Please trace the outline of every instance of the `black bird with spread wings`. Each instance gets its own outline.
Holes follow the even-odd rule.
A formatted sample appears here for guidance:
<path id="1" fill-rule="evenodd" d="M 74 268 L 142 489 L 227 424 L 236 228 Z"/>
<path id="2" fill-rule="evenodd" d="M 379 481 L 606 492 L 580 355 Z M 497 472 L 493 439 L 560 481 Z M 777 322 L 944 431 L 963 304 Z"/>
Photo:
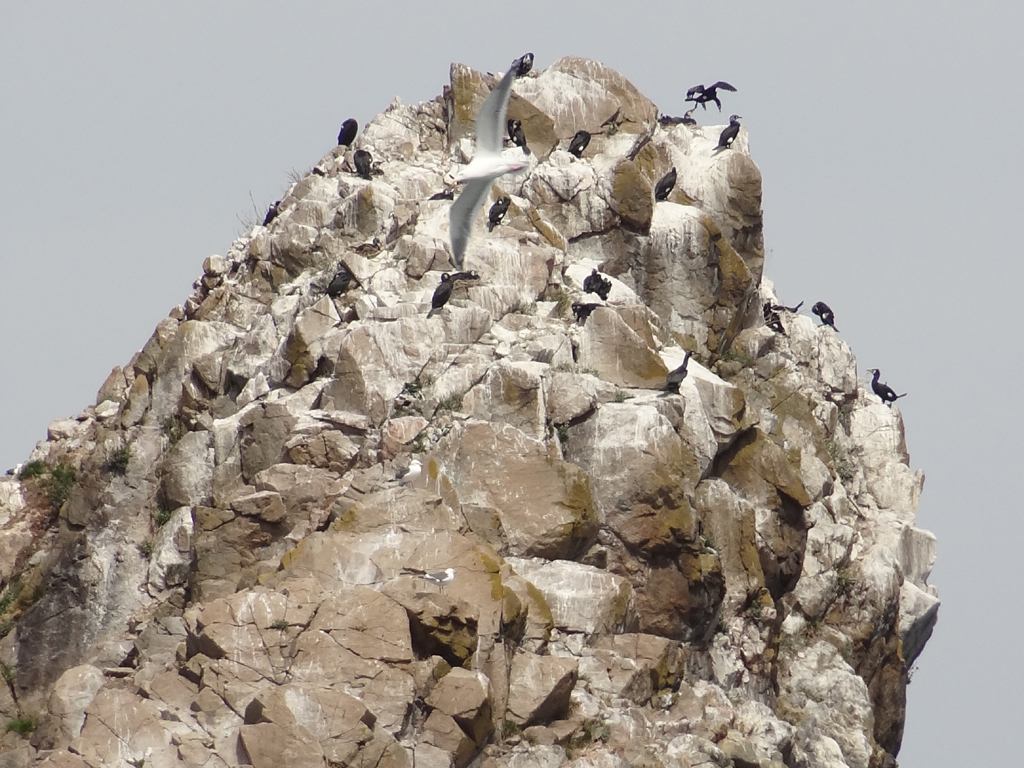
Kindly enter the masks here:
<path id="1" fill-rule="evenodd" d="M 737 90 L 734 86 L 724 81 L 718 81 L 707 88 L 703 84 L 692 87 L 688 89 L 685 100 L 692 101 L 706 110 L 706 103 L 713 101 L 721 112 L 721 106 L 722 106 L 717 93 L 718 89 L 736 92 Z"/>

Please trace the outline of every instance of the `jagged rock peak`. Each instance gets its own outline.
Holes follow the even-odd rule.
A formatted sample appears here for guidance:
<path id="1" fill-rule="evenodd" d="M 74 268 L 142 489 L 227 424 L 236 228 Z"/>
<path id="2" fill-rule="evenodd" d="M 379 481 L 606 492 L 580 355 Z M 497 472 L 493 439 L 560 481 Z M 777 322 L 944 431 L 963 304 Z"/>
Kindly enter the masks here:
<path id="1" fill-rule="evenodd" d="M 521 124 L 529 151 L 511 146 L 529 168 L 496 181 L 487 202 L 507 195 L 510 208 L 491 232 L 481 214 L 447 304 L 427 317 L 441 274 L 452 273 L 445 178 L 472 157 L 474 114 L 496 79 L 456 63 L 441 97 L 410 107 L 395 101 L 348 146 L 334 147 L 275 204 L 278 214 L 205 262 L 193 295 L 161 322 L 144 348 L 103 382 L 94 407 L 55 423 L 16 475 L 0 479 L 1 710 L 11 724 L 0 744 L 9 765 L 117 765 L 562 766 L 893 766 L 902 733 L 907 675 L 937 620 L 937 592 L 928 582 L 935 538 L 913 526 L 923 474 L 910 471 L 900 411 L 884 407 L 859 381 L 853 352 L 832 330 L 785 313 L 783 334 L 765 326 L 760 307 L 776 297 L 763 267 L 760 172 L 749 156 L 746 127 L 728 150 L 716 148 L 721 128 L 658 124 L 658 109 L 618 72 L 573 56 L 515 81 L 507 114 Z M 611 282 L 606 300 L 582 290 L 595 267 Z M 653 186 L 673 167 L 678 179 L 667 200 L 655 203 Z M 693 355 L 677 394 L 663 387 L 688 350 Z M 579 129 L 593 136 L 579 159 L 565 151 Z M 449 568 L 455 579 L 441 586 L 419 575 Z M 368 150 L 371 170 L 357 176 L 353 156 Z"/>

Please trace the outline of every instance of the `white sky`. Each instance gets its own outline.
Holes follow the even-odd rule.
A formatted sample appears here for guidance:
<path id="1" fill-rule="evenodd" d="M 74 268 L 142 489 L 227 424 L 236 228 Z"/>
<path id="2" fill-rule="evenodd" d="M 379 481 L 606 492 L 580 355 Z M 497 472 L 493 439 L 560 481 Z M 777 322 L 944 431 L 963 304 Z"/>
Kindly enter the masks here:
<path id="1" fill-rule="evenodd" d="M 112 366 L 125 364 L 170 309 L 188 296 L 206 255 L 225 252 L 236 234 L 282 193 L 291 170 L 305 171 L 330 149 L 346 116 L 364 123 L 398 95 L 407 102 L 431 99 L 446 85 L 451 60 L 494 71 L 529 49 L 540 69 L 569 54 L 595 58 L 621 71 L 668 114 L 682 114 L 686 87 L 725 78 L 740 90 L 725 94 L 723 114 L 741 113 L 763 180 L 768 273 L 784 303 L 827 301 L 863 370 L 874 366 L 901 393 L 913 465 L 929 475 L 917 522 L 939 538 L 939 560 L 932 578 L 944 600 L 938 626 L 913 678 L 901 766 L 1014 765 L 1022 678 L 1017 649 L 1024 619 L 999 593 L 1024 577 L 1016 549 L 1024 524 L 1010 481 L 1024 457 L 1015 429 L 1023 420 L 1015 383 L 1023 375 L 1016 305 L 1024 271 L 1014 236 L 1024 155 L 1016 135 L 1022 122 L 1022 7 L 1008 2 L 765 2 L 695 3 L 502 2 L 485 19 L 477 2 L 295 3 L 223 1 L 217 3 L 57 2 L 8 3 L 0 29 L 0 331 L 0 471 L 24 460 L 50 421 L 88 406 Z"/>

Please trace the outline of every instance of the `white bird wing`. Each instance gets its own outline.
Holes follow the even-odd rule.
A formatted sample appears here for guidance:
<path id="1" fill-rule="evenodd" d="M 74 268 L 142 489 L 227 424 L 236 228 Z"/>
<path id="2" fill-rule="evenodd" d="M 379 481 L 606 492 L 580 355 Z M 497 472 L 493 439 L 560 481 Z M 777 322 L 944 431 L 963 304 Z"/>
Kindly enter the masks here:
<path id="1" fill-rule="evenodd" d="M 466 248 L 475 218 L 487 195 L 492 182 L 492 178 L 479 178 L 469 180 L 460 194 L 453 203 L 450 209 L 450 236 L 454 261 L 459 270 L 463 269 Z"/>
<path id="2" fill-rule="evenodd" d="M 491 91 L 483 103 L 477 115 L 476 124 L 476 154 L 500 154 L 503 146 L 503 139 L 506 128 L 507 107 L 515 74 L 515 67 L 510 67 L 501 80 Z"/>

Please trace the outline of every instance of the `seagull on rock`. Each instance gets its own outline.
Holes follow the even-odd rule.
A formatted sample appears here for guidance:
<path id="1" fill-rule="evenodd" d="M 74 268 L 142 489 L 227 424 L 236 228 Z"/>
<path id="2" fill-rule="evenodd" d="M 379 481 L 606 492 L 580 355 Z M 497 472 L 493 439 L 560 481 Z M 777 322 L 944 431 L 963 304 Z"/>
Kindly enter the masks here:
<path id="1" fill-rule="evenodd" d="M 465 182 L 465 187 L 450 208 L 450 234 L 454 261 L 459 270 L 463 267 L 466 248 L 474 220 L 495 180 L 508 173 L 522 171 L 527 165 L 502 155 L 503 138 L 507 125 L 506 119 L 508 103 L 514 77 L 526 74 L 532 66 L 533 54 L 526 54 L 514 61 L 499 83 L 493 88 L 479 110 L 476 120 L 476 141 L 475 154 L 470 164 L 454 177 L 457 183 Z"/>
<path id="2" fill-rule="evenodd" d="M 449 567 L 443 571 L 437 572 L 427 572 L 422 570 L 411 568 L 404 568 L 403 571 L 414 575 L 425 580 L 433 583 L 442 588 L 453 581 L 455 576 L 455 572 L 453 568 Z"/>
<path id="3" fill-rule="evenodd" d="M 422 474 L 422 465 L 420 461 L 414 458 L 407 467 L 400 470 L 396 475 L 396 479 L 404 483 L 414 483 L 417 478 Z"/>

